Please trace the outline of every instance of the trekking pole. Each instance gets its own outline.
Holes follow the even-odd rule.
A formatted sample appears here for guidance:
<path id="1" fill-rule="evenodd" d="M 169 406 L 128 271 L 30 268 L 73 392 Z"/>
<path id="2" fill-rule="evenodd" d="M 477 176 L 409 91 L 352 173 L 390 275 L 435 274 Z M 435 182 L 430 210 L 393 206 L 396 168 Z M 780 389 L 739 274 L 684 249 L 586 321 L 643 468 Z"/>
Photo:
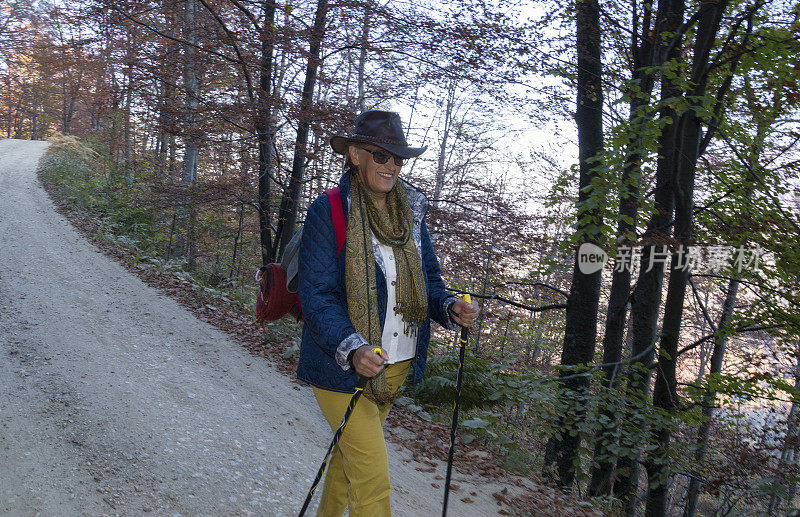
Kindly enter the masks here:
<path id="1" fill-rule="evenodd" d="M 303 517 L 313 497 L 313 495 L 321 479 L 332 451 L 338 442 L 346 424 L 369 379 L 363 376 L 359 376 L 359 379 L 352 397 L 344 414 L 341 422 L 334 435 L 332 442 L 328 448 L 325 456 L 302 507 L 298 517 Z M 382 349 L 375 347 L 372 352 L 380 355 Z"/>
<path id="2" fill-rule="evenodd" d="M 455 397 L 450 438 L 450 447 L 448 457 L 443 506 L 442 517 L 446 517 L 454 453 L 457 426 L 463 375 L 463 365 L 465 357 L 465 350 L 468 338 L 469 331 L 469 327 L 462 327 L 460 335 L 459 365 L 457 375 L 456 393 Z M 464 294 L 462 298 L 466 303 L 471 303 L 471 298 L 469 294 Z"/>

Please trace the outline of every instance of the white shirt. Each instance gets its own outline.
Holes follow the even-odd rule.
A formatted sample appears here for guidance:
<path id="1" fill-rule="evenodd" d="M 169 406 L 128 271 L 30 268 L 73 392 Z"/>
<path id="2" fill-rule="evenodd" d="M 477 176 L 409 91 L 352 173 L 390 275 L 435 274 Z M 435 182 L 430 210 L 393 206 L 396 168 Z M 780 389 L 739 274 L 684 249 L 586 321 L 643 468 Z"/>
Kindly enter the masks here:
<path id="1" fill-rule="evenodd" d="M 378 243 L 386 270 L 387 294 L 387 305 L 386 316 L 382 336 L 382 346 L 387 352 L 389 359 L 388 364 L 394 363 L 410 359 L 415 357 L 417 336 L 415 327 L 407 336 L 404 331 L 407 325 L 402 321 L 402 316 L 396 312 L 397 305 L 396 298 L 396 284 L 397 272 L 393 250 L 390 246 Z"/>

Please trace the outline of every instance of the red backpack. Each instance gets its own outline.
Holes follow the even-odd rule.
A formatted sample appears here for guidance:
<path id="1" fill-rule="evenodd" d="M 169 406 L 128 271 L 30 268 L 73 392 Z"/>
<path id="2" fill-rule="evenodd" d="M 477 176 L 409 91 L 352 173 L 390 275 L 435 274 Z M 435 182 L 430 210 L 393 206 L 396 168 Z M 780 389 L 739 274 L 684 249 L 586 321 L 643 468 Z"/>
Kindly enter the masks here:
<path id="1" fill-rule="evenodd" d="M 256 274 L 256 280 L 261 285 L 256 300 L 256 315 L 257 321 L 265 331 L 266 321 L 276 321 L 288 313 L 295 317 L 299 322 L 302 318 L 302 312 L 297 291 L 297 282 L 295 278 L 297 270 L 299 244 L 302 232 L 302 227 L 296 233 L 284 252 L 283 263 L 271 263 L 260 267 Z M 337 245 L 337 253 L 340 254 L 346 238 L 346 227 L 340 190 L 338 186 L 325 191 L 330 201 L 332 221 L 335 229 Z M 293 278 L 287 279 L 287 271 L 293 272 Z"/>

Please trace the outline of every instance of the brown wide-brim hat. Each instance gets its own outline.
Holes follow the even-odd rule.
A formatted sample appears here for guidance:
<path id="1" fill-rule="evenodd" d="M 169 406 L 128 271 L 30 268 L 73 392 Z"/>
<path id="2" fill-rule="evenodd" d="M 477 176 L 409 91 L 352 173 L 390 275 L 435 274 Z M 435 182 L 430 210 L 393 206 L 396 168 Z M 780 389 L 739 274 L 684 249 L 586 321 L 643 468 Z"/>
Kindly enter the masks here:
<path id="1" fill-rule="evenodd" d="M 409 146 L 405 138 L 400 117 L 398 113 L 376 110 L 371 110 L 360 113 L 356 120 L 353 133 L 349 136 L 338 135 L 331 138 L 330 142 L 334 151 L 339 154 L 345 154 L 349 145 L 358 142 L 371 144 L 381 148 L 394 155 L 404 158 L 410 158 L 419 156 L 426 150 L 427 146 L 418 148 Z"/>

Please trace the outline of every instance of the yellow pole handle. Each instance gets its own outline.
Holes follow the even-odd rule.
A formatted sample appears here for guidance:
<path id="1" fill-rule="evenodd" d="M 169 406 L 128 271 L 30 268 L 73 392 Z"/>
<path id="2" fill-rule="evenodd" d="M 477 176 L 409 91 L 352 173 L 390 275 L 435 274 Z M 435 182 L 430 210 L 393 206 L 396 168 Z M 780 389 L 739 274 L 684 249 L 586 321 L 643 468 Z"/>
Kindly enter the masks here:
<path id="1" fill-rule="evenodd" d="M 471 304 L 471 296 L 468 294 L 463 294 L 462 298 L 466 303 Z"/>

